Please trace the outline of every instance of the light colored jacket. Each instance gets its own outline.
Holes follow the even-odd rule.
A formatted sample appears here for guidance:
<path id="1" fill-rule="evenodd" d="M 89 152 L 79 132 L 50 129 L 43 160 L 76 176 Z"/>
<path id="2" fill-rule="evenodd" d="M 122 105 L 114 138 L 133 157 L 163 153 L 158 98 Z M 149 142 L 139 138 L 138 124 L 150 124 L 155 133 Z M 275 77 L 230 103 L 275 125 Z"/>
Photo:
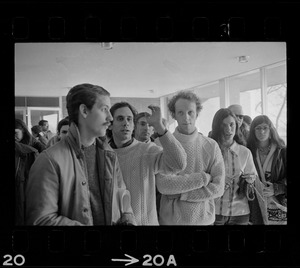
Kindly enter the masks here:
<path id="1" fill-rule="evenodd" d="M 80 135 L 76 125 L 72 122 L 67 137 L 54 145 L 40 154 L 31 168 L 26 189 L 26 223 L 29 225 L 93 225 L 93 220 L 90 200 L 90 196 L 86 164 L 84 154 L 81 148 Z M 116 154 L 107 143 L 105 139 L 96 139 L 96 150 L 97 172 L 100 180 L 104 180 L 105 189 L 103 190 L 104 196 L 105 224 L 110 225 L 127 221 L 132 224 L 136 224 L 133 214 L 130 202 L 130 194 L 124 183 Z"/>

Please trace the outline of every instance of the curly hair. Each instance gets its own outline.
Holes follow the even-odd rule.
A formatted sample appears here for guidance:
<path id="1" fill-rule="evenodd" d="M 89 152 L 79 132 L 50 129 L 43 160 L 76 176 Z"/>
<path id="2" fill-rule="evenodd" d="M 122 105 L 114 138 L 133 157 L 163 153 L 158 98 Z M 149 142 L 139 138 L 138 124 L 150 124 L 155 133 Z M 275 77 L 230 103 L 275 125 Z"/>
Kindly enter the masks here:
<path id="1" fill-rule="evenodd" d="M 168 104 L 168 108 L 171 114 L 172 118 L 175 118 L 175 113 L 176 113 L 175 109 L 175 105 L 178 100 L 181 99 L 185 99 L 195 103 L 196 104 L 196 108 L 197 116 L 203 107 L 202 106 L 200 98 L 193 92 L 191 91 L 180 91 L 180 92 L 172 97 Z"/>

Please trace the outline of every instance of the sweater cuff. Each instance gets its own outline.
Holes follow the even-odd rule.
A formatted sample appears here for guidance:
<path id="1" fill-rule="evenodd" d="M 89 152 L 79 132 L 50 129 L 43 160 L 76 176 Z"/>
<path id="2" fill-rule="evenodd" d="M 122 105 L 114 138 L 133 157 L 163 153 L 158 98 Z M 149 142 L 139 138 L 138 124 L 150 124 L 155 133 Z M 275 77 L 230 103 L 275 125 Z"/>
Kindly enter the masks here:
<path id="1" fill-rule="evenodd" d="M 183 201 L 187 201 L 189 196 L 189 192 L 185 192 L 187 193 L 182 193 L 180 196 L 180 200 Z"/>
<path id="2" fill-rule="evenodd" d="M 211 175 L 207 173 L 203 172 L 203 184 L 205 188 L 209 183 L 211 179 Z"/>
<path id="3" fill-rule="evenodd" d="M 164 133 L 161 135 L 157 133 L 157 137 L 159 138 L 163 136 L 167 133 L 167 131 L 169 130 L 165 129 Z"/>

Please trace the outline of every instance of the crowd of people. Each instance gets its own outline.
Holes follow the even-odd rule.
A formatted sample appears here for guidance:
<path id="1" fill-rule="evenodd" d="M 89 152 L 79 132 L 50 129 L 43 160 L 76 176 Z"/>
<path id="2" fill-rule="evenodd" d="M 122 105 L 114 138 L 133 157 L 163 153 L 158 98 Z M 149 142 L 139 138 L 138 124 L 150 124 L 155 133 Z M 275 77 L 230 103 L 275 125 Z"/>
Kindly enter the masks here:
<path id="1" fill-rule="evenodd" d="M 23 120 L 15 119 L 15 174 L 16 198 L 15 221 L 16 225 L 270 225 L 287 224 L 286 144 L 279 136 L 271 120 L 265 115 L 259 115 L 252 120 L 250 116 L 244 115 L 242 106 L 236 104 L 218 110 L 214 116 L 211 130 L 207 137 L 197 130 L 196 121 L 203 108 L 199 97 L 191 91 L 180 91 L 168 102 L 168 110 L 178 124 L 173 134 L 168 129 L 168 121 L 163 118 L 160 107 L 151 105 L 139 114 L 129 102 L 119 102 L 111 106 L 110 93 L 102 87 L 90 84 L 79 84 L 70 89 L 66 98 L 68 116 L 58 123 L 56 136 L 50 131 L 47 120 L 42 120 L 29 131 Z"/>

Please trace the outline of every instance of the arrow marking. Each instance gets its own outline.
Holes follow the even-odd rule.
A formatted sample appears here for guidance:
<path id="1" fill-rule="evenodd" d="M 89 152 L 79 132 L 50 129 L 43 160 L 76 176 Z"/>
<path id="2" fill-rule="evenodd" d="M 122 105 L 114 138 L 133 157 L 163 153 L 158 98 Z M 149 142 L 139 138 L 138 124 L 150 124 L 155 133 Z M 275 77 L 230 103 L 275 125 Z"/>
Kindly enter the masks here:
<path id="1" fill-rule="evenodd" d="M 139 262 L 139 260 L 127 254 L 123 254 L 127 257 L 131 259 L 112 259 L 110 260 L 114 261 L 129 262 L 124 265 L 126 266 Z"/>

